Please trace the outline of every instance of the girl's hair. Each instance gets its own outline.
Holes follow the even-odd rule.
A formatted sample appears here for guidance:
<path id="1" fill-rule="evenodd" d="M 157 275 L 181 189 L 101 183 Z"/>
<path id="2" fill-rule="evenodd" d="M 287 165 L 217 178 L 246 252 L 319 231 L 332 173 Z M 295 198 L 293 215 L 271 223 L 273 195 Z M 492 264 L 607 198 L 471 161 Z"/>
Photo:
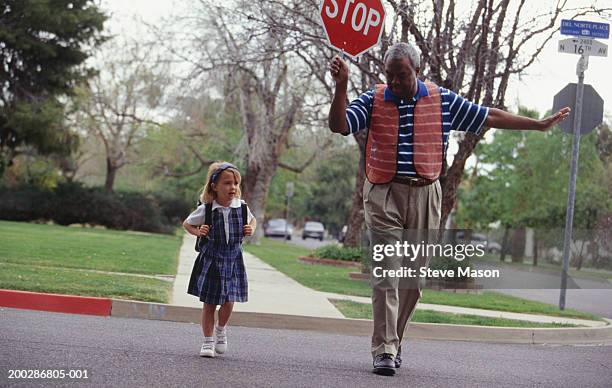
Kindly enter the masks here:
<path id="1" fill-rule="evenodd" d="M 237 183 L 236 198 L 241 198 L 241 192 L 240 188 L 241 180 L 241 175 L 236 167 L 227 162 L 221 161 L 217 161 L 210 165 L 207 175 L 206 183 L 202 189 L 200 197 L 200 201 L 203 203 L 212 203 L 215 198 L 216 200 L 216 194 L 213 190 L 212 185 L 217 182 L 222 172 L 227 171 L 232 173 Z"/>

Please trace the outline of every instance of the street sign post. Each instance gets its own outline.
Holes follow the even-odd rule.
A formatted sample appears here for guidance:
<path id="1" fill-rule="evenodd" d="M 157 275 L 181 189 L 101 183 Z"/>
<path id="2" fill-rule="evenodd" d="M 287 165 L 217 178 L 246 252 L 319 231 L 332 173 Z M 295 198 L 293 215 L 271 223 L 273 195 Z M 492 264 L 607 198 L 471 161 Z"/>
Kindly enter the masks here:
<path id="1" fill-rule="evenodd" d="M 602 23 L 586 21 L 571 20 L 563 19 L 561 22 L 561 28 L 560 30 L 561 34 L 566 35 L 586 37 L 608 39 L 609 35 L 610 25 L 607 23 Z"/>
<path id="2" fill-rule="evenodd" d="M 591 56 L 598 56 L 607 57 L 608 53 L 608 46 L 605 44 L 593 39 L 583 38 L 570 38 L 559 41 L 558 50 L 559 52 Z"/>
<path id="3" fill-rule="evenodd" d="M 584 82 L 584 74 L 588 67 L 589 56 L 607 56 L 607 46 L 592 39 L 577 38 L 573 39 L 566 39 L 559 42 L 559 52 L 578 54 L 580 58 L 577 64 L 576 73 L 578 77 L 578 83 L 575 89 L 575 103 L 572 110 L 573 116 L 573 131 L 572 156 L 567 203 L 566 223 L 564 233 L 563 268 L 562 266 L 559 307 L 562 311 L 565 307 L 568 271 L 569 267 L 569 256 L 571 245 L 577 173 L 581 132 L 589 132 L 602 122 L 603 114 L 603 102 L 591 86 L 592 91 L 589 103 L 597 104 L 597 108 L 601 107 L 601 115 L 589 114 L 587 121 L 588 125 L 583 128 L 582 113 L 585 89 Z M 561 29 L 561 34 L 579 37 L 601 38 L 609 39 L 609 24 L 584 21 L 568 20 L 562 20 Z M 572 89 L 570 84 L 555 96 L 554 106 L 558 107 L 567 98 L 568 88 Z M 587 105 L 587 109 L 592 108 Z"/>
<path id="4" fill-rule="evenodd" d="M 321 0 L 319 15 L 330 45 L 355 59 L 372 47 L 380 43 L 384 24 L 385 12 L 381 0 Z"/>

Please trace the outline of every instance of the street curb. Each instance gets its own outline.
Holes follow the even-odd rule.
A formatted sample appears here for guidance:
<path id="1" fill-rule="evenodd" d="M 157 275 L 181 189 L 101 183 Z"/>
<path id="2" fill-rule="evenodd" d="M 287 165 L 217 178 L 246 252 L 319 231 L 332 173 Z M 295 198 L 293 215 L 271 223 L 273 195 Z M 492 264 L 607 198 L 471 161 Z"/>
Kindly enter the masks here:
<path id="1" fill-rule="evenodd" d="M 22 291 L 0 289 L 0 306 L 6 307 L 47 311 L 78 314 L 105 316 L 110 316 L 112 307 L 112 299 L 108 298 L 88 297 L 69 295 L 41 293 Z"/>
<path id="2" fill-rule="evenodd" d="M 54 294 L 50 294 L 0 289 L 0 306 L 5 307 L 66 313 L 184 322 L 199 324 L 202 310 L 198 308 L 136 301 Z M 612 320 L 606 319 L 608 326 L 585 328 L 513 328 L 427 323 L 412 323 L 406 333 L 409 338 L 422 339 L 523 344 L 612 344 Z M 357 336 L 371 336 L 373 325 L 372 320 L 337 318 L 330 318 L 250 312 L 233 312 L 230 324 L 234 326 L 275 329 L 301 330 Z"/>
<path id="3" fill-rule="evenodd" d="M 372 321 L 365 320 L 338 318 L 327 318 L 292 315 L 233 311 L 231 318 L 230 325 L 235 326 L 276 329 L 303 330 L 362 336 L 363 335 L 371 335 L 372 329 Z M 116 317 L 160 320 L 200 324 L 202 309 L 191 307 L 122 300 L 113 300 L 113 306 L 111 316 Z"/>
<path id="4" fill-rule="evenodd" d="M 587 344 L 612 343 L 612 326 L 608 319 L 608 325 L 603 327 L 583 328 L 513 328 L 423 323 L 412 323 L 406 333 L 409 338 L 420 339 L 448 340 L 524 344 Z M 334 318 L 325 318 L 279 314 L 244 312 L 233 312 L 230 325 L 237 326 L 276 329 L 303 330 L 357 336 L 371 336 L 373 325 L 372 320 Z M 122 300 L 113 300 L 112 316 L 117 317 L 200 323 L 201 309 L 190 307 Z"/>

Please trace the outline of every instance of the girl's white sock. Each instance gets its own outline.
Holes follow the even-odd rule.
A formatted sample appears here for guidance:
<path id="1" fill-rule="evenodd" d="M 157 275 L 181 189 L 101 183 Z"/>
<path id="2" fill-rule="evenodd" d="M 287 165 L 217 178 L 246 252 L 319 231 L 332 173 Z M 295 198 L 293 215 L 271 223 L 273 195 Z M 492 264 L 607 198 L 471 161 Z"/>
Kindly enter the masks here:
<path id="1" fill-rule="evenodd" d="M 216 330 L 219 332 L 224 332 L 226 328 L 225 326 L 216 326 Z"/>
<path id="2" fill-rule="evenodd" d="M 204 342 L 214 342 L 214 338 L 211 336 L 212 337 L 208 337 L 204 336 Z"/>

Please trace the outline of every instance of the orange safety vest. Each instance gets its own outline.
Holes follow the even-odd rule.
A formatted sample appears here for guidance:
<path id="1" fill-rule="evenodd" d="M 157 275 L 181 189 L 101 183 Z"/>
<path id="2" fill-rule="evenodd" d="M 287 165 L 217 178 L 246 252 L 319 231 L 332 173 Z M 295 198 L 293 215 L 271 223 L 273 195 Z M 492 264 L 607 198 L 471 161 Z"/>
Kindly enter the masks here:
<path id="1" fill-rule="evenodd" d="M 395 176 L 397 171 L 397 160 L 399 129 L 399 113 L 396 103 L 384 100 L 385 84 L 376 84 L 375 92 L 366 147 L 366 177 L 372 184 L 381 184 L 390 182 Z M 413 162 L 416 173 L 422 178 L 430 180 L 438 179 L 442 170 L 443 152 L 443 135 L 440 92 L 436 84 L 426 81 L 428 96 L 419 97 L 414 110 L 413 141 Z"/>

